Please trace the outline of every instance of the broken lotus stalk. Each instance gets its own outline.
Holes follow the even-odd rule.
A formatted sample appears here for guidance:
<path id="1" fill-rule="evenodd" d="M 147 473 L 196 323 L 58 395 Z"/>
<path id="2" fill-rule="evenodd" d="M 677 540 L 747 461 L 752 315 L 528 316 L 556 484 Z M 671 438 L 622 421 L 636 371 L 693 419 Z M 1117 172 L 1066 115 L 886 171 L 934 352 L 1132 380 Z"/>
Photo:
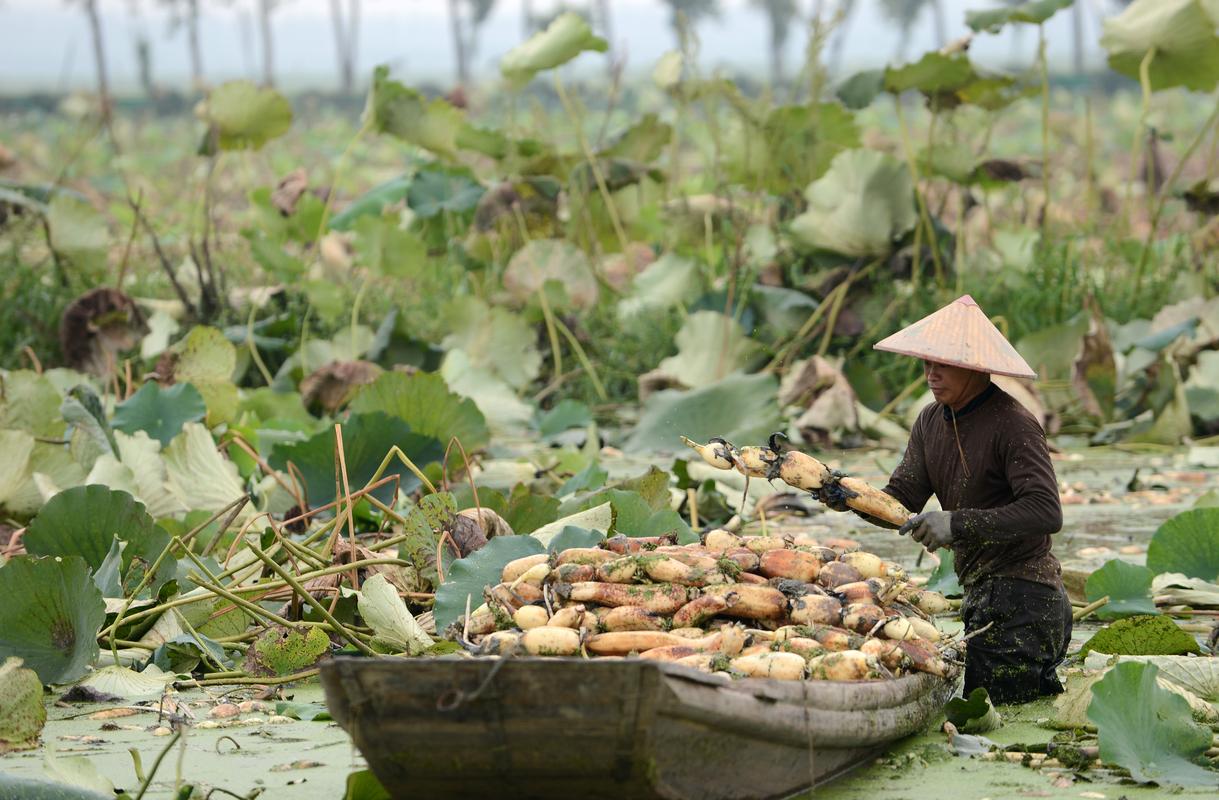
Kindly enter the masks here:
<path id="1" fill-rule="evenodd" d="M 836 484 L 843 490 L 849 507 L 864 514 L 899 527 L 913 517 L 912 513 L 890 495 L 857 478 L 838 476 L 824 464 L 810 455 L 796 451 L 781 453 L 772 447 L 752 446 L 739 449 L 720 437 L 714 437 L 706 444 L 700 444 L 682 435 L 682 442 L 699 454 L 707 463 L 720 469 L 735 469 L 747 478 L 779 479 L 790 486 L 815 494 L 825 486 Z"/>

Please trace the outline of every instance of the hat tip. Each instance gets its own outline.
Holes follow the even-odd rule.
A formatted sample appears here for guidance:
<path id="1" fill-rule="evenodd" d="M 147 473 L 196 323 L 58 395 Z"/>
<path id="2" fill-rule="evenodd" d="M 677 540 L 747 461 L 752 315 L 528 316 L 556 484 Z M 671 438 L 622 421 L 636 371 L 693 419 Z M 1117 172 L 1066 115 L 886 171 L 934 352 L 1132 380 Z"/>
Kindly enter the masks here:
<path id="1" fill-rule="evenodd" d="M 970 294 L 965 294 L 958 298 L 955 302 L 964 305 L 969 306 L 973 306 L 977 307 L 978 303 L 974 300 Z"/>

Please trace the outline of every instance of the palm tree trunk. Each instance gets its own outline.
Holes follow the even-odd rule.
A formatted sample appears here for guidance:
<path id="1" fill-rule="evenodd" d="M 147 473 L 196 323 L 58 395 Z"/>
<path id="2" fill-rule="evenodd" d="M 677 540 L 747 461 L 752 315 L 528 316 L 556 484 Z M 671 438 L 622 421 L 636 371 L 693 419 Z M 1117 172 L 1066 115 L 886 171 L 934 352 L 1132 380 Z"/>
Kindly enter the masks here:
<path id="1" fill-rule="evenodd" d="M 466 43 L 458 0 L 448 0 L 448 7 L 456 62 L 457 82 L 459 86 L 467 86 L 469 81 L 468 62 Z"/>
<path id="2" fill-rule="evenodd" d="M 855 5 L 854 0 L 842 0 L 841 7 L 841 19 L 838 30 L 835 32 L 833 44 L 831 50 L 829 67 L 828 71 L 832 76 L 840 73 L 842 60 L 849 24 L 852 18 Z"/>
<path id="3" fill-rule="evenodd" d="M 782 21 L 778 19 L 778 16 L 772 13 L 770 17 L 770 78 L 772 88 L 776 88 L 783 82 L 784 74 L 784 61 L 783 56 L 784 34 L 782 27 Z"/>
<path id="4" fill-rule="evenodd" d="M 334 31 L 341 89 L 344 94 L 351 94 L 354 90 L 355 59 L 359 13 L 359 0 L 351 0 L 345 22 L 341 0 L 330 0 L 330 7 L 332 26 Z"/>
<path id="5" fill-rule="evenodd" d="M 89 22 L 94 53 L 97 85 L 101 112 L 103 120 L 108 124 L 111 117 L 111 97 L 107 72 L 103 38 L 96 0 L 85 0 L 84 7 Z"/>
<path id="6" fill-rule="evenodd" d="M 526 40 L 533 34 L 533 13 L 531 0 L 522 0 L 522 40 Z"/>
<path id="7" fill-rule="evenodd" d="M 947 32 L 947 24 L 943 4 L 943 0 L 932 0 L 932 9 L 937 46 L 942 49 L 947 43 L 948 39 Z"/>
<path id="8" fill-rule="evenodd" d="M 274 5 L 274 0 L 259 0 L 259 22 L 263 53 L 263 82 L 265 86 L 270 87 L 274 86 L 274 72 L 273 43 L 271 21 L 271 15 Z"/>
<path id="9" fill-rule="evenodd" d="M 187 29 L 189 45 L 189 53 L 193 88 L 197 91 L 203 89 L 204 81 L 199 28 L 199 15 L 198 0 L 189 0 L 187 11 Z"/>

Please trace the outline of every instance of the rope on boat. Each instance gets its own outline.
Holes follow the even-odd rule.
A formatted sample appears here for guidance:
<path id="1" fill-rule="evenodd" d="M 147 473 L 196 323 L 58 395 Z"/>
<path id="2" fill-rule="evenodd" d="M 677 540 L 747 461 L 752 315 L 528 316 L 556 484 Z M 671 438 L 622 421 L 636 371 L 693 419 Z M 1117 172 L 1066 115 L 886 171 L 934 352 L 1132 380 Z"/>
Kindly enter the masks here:
<path id="1" fill-rule="evenodd" d="M 508 660 L 512 654 L 506 653 L 498 659 L 488 672 L 486 676 L 476 689 L 468 693 L 460 689 L 451 690 L 438 697 L 436 705 L 437 709 L 442 712 L 451 712 L 466 704 L 473 702 L 478 699 L 489 686 L 499 671 Z"/>

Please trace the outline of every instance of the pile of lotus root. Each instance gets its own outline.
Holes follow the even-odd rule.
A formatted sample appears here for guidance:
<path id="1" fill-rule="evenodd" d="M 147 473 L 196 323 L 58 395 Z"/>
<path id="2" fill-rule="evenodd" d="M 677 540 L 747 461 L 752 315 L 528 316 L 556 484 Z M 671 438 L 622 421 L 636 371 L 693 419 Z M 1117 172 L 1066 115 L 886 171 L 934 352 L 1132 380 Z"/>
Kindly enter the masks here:
<path id="1" fill-rule="evenodd" d="M 670 662 L 732 677 L 855 681 L 889 679 L 917 670 L 950 679 L 960 667 L 945 652 L 950 645 L 930 619 L 952 607 L 942 595 L 909 584 L 903 567 L 858 549 L 850 540 L 826 540 L 826 546 L 810 536 L 741 536 L 719 529 L 704 533 L 699 543 L 678 545 L 674 536 L 640 537 L 614 536 L 597 546 L 518 558 L 503 567 L 502 582 L 484 590 L 485 603 L 455 623 L 460 641 L 475 654 L 493 656 L 519 655 L 645 659 Z"/>

